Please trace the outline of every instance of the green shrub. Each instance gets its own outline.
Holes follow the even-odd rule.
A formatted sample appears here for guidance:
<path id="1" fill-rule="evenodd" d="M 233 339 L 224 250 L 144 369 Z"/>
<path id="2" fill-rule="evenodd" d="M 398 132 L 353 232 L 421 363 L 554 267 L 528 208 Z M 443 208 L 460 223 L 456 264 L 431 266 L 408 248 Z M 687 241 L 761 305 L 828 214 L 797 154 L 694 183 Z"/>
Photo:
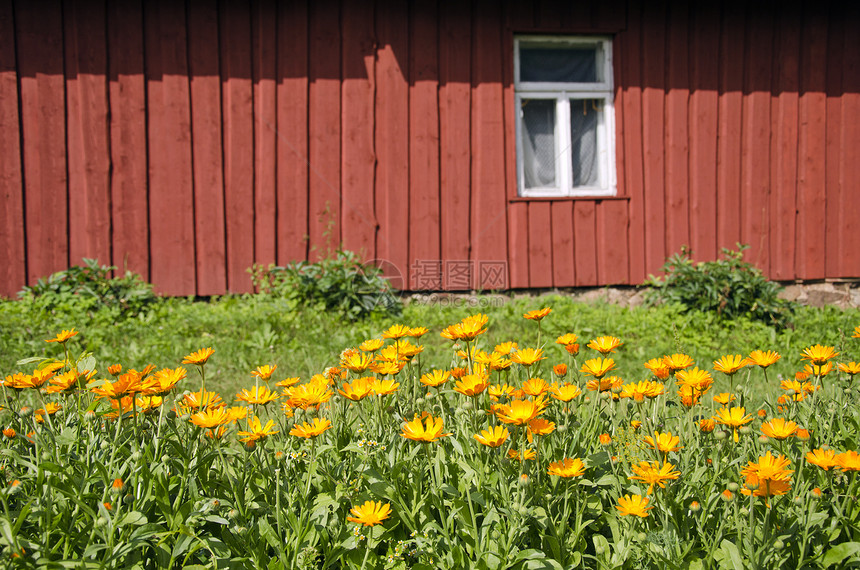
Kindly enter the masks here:
<path id="1" fill-rule="evenodd" d="M 402 313 L 402 304 L 389 282 L 382 275 L 382 270 L 374 266 L 363 264 L 357 254 L 339 249 L 334 255 L 315 262 L 301 261 L 282 266 L 256 264 L 249 270 L 255 287 L 260 293 L 291 299 L 304 306 L 321 307 L 329 311 L 335 311 L 353 321 L 375 314 L 398 316 Z"/>
<path id="2" fill-rule="evenodd" d="M 68 309 L 85 311 L 90 313 L 107 309 L 112 310 L 119 318 L 132 317 L 145 312 L 158 298 L 153 291 L 153 287 L 138 275 L 127 270 L 122 276 L 115 277 L 111 274 L 118 269 L 114 266 L 100 266 L 97 260 L 83 258 L 83 266 L 73 266 L 66 270 L 57 272 L 45 278 L 41 278 L 32 287 L 26 286 L 19 293 L 20 298 L 33 301 L 42 309 L 49 311 Z"/>
<path id="3" fill-rule="evenodd" d="M 758 268 L 743 260 L 743 252 L 749 246 L 738 244 L 738 251 L 722 248 L 723 259 L 696 263 L 690 257 L 692 251 L 683 246 L 681 252 L 670 257 L 661 269 L 667 274 L 663 279 L 651 275 L 645 284 L 652 287 L 648 294 L 650 302 L 676 303 L 689 310 L 713 313 L 722 318 L 733 319 L 744 317 L 780 327 L 788 325 L 796 307 L 794 303 L 778 298 L 778 294 L 782 288 L 779 284 L 768 280 Z"/>

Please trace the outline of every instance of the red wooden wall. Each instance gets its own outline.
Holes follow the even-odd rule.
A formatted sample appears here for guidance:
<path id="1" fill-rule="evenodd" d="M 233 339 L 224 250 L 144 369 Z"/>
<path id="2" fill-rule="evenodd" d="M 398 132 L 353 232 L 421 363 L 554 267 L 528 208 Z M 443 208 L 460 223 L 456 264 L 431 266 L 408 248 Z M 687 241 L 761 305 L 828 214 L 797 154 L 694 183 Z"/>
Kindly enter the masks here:
<path id="1" fill-rule="evenodd" d="M 0 294 L 12 295 L 26 283 L 89 257 L 139 272 L 166 294 L 212 294 L 249 291 L 248 266 L 317 257 L 341 244 L 400 273 L 405 288 L 427 287 L 436 274 L 438 288 L 590 286 L 639 283 L 685 243 L 703 260 L 738 242 L 750 244 L 749 258 L 776 280 L 860 278 L 860 6 L 835 0 L 708 2 L 621 0 L 585 3 L 550 0 L 432 0 L 146 1 L 0 0 Z M 512 38 L 519 33 L 613 34 L 618 197 L 598 199 L 516 199 Z M 481 273 L 484 267 L 503 268 L 502 275 Z"/>

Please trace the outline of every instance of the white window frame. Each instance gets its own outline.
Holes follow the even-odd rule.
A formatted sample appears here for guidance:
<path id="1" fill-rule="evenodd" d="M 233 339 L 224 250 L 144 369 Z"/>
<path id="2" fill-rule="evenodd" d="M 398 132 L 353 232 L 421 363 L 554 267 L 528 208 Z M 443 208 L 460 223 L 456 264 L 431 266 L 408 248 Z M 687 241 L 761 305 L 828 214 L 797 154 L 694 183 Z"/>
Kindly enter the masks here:
<path id="1" fill-rule="evenodd" d="M 615 136 L 613 94 L 612 38 L 603 36 L 552 36 L 523 35 L 514 37 L 514 68 L 516 123 L 516 141 L 518 184 L 518 195 L 524 197 L 588 197 L 615 196 L 617 191 L 615 160 Z M 555 162 L 557 187 L 525 188 L 521 125 L 522 119 L 521 112 L 523 99 L 556 99 L 555 149 L 560 149 Z M 597 73 L 599 82 L 589 83 L 547 82 L 520 82 L 520 43 L 562 44 L 566 46 L 583 46 L 596 47 L 598 51 Z M 598 151 L 598 186 L 572 186 L 573 178 L 570 133 L 570 100 L 598 99 L 603 101 L 603 109 L 597 129 Z"/>

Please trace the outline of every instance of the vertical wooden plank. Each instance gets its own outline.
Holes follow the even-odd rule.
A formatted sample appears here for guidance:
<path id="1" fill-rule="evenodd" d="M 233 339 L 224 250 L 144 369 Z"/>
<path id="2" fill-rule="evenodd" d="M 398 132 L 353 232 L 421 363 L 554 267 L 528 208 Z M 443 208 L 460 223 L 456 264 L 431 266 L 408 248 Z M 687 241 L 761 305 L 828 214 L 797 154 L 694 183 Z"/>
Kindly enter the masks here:
<path id="1" fill-rule="evenodd" d="M 105 265 L 111 261 L 110 179 L 110 148 L 108 136 L 108 113 L 106 17 L 104 4 L 95 3 L 72 3 L 63 11 L 65 28 L 64 33 L 67 121 L 67 145 L 69 197 L 69 258 L 71 264 L 80 264 L 83 258 L 95 258 Z"/>
<path id="2" fill-rule="evenodd" d="M 747 42 L 744 58 L 747 63 L 744 82 L 741 178 L 741 240 L 750 246 L 745 258 L 763 270 L 767 275 L 771 274 L 767 228 L 769 224 L 770 169 L 771 102 L 773 50 L 774 35 L 772 13 L 766 5 L 748 5 L 749 24 L 747 30 Z"/>
<path id="3" fill-rule="evenodd" d="M 184 295 L 195 290 L 195 262 L 190 100 L 187 63 L 185 6 L 166 0 L 145 3 L 145 52 L 148 104 L 148 146 L 149 158 L 151 278 L 158 292 L 169 295 Z"/>
<path id="4" fill-rule="evenodd" d="M 830 7 L 827 35 L 826 80 L 825 170 L 825 189 L 824 204 L 827 218 L 830 222 L 825 226 L 825 272 L 827 277 L 839 277 L 842 269 L 842 258 L 845 253 L 839 225 L 843 179 L 842 149 L 843 107 L 843 70 L 844 66 L 845 18 L 844 5 L 838 3 Z"/>
<path id="5" fill-rule="evenodd" d="M 306 260 L 308 256 L 308 217 L 309 165 L 308 142 L 308 15 L 307 0 L 293 0 L 278 3 L 277 101 L 277 263 L 283 265 L 296 260 Z"/>
<path id="6" fill-rule="evenodd" d="M 220 70 L 220 48 L 217 5 L 205 0 L 192 0 L 188 7 L 188 51 L 190 83 L 195 221 L 194 225 L 196 258 L 197 295 L 224 294 L 227 290 L 227 276 L 225 231 L 221 85 Z"/>
<path id="7" fill-rule="evenodd" d="M 774 77 L 776 92 L 772 102 L 773 107 L 772 120 L 770 212 L 769 228 L 762 229 L 769 234 L 770 248 L 770 275 L 772 279 L 786 280 L 795 277 L 795 227 L 797 211 L 798 109 L 800 34 L 800 9 L 796 2 L 792 3 L 786 2 L 780 7 L 775 42 L 776 51 Z"/>
<path id="8" fill-rule="evenodd" d="M 505 162 L 510 158 L 505 155 L 504 136 L 504 108 L 502 98 L 502 65 L 501 12 L 498 3 L 490 0 L 477 0 L 473 8 L 475 14 L 472 59 L 472 179 L 470 237 L 471 248 L 470 259 L 478 266 L 483 263 L 504 262 L 507 258 L 507 236 Z M 482 288 L 489 285 L 476 271 L 473 287 Z"/>
<path id="9" fill-rule="evenodd" d="M 551 224 L 552 242 L 551 246 L 552 256 L 552 286 L 557 287 L 571 287 L 575 285 L 575 274 L 573 230 L 573 201 L 558 201 L 551 203 Z"/>
<path id="10" fill-rule="evenodd" d="M 147 129 L 146 110 L 146 84 L 144 72 L 144 23 L 141 2 L 129 2 L 124 4 L 108 3 L 107 15 L 109 80 L 111 177 L 110 181 L 113 264 L 122 271 L 127 270 L 140 274 L 144 279 L 150 280 Z"/>
<path id="11" fill-rule="evenodd" d="M 668 252 L 666 248 L 666 225 L 673 222 L 666 219 L 665 182 L 665 151 L 664 144 L 665 122 L 665 73 L 666 69 L 665 38 L 665 26 L 667 6 L 665 0 L 647 4 L 642 13 L 643 31 L 642 37 L 643 77 L 644 88 L 642 98 L 644 175 L 644 225 L 645 259 L 648 272 L 656 272 L 664 262 Z"/>
<path id="12" fill-rule="evenodd" d="M 423 261 L 435 262 L 440 259 L 440 231 L 439 182 L 439 111 L 437 94 L 439 82 L 438 39 L 438 3 L 432 0 L 414 3 L 411 16 L 410 74 L 409 125 L 410 138 L 409 153 L 409 193 L 409 255 L 410 267 Z M 408 288 L 413 288 L 415 282 L 410 278 Z"/>
<path id="13" fill-rule="evenodd" d="M 722 12 L 720 40 L 719 75 L 717 185 L 717 244 L 718 248 L 733 247 L 741 240 L 740 219 L 742 206 L 740 189 L 741 185 L 741 137 L 743 117 L 744 87 L 743 80 L 747 65 L 744 58 L 746 50 L 746 15 L 744 11 L 724 8 Z"/>
<path id="14" fill-rule="evenodd" d="M 373 3 L 346 2 L 343 6 L 343 43 L 342 47 L 343 67 L 342 116 L 342 172 L 341 176 L 343 245 L 346 249 L 361 253 L 364 259 L 375 259 L 376 221 L 374 211 L 374 172 L 375 168 L 374 139 L 375 45 Z"/>
<path id="15" fill-rule="evenodd" d="M 340 244 L 341 232 L 340 166 L 341 162 L 341 104 L 341 32 L 340 5 L 338 1 L 310 3 L 310 54 L 309 61 L 310 79 L 309 102 L 309 152 L 311 167 L 309 203 L 309 233 L 312 258 L 319 259 L 333 254 Z"/>
<path id="16" fill-rule="evenodd" d="M 376 10 L 376 23 L 378 44 L 376 66 L 376 94 L 375 111 L 376 121 L 375 144 L 377 160 L 375 198 L 377 218 L 379 225 L 376 241 L 377 258 L 386 262 L 403 275 L 408 274 L 408 234 L 409 204 L 408 193 L 409 173 L 408 104 L 409 88 L 407 83 L 409 54 L 408 25 L 408 5 L 394 0 L 380 0 Z M 460 239 L 465 239 L 465 228 L 460 228 Z"/>
<path id="17" fill-rule="evenodd" d="M 597 229 L 596 218 L 595 201 L 588 200 L 573 201 L 574 253 L 576 264 L 576 286 L 595 286 L 599 284 L 598 273 L 598 263 L 597 259 L 598 251 L 596 235 Z"/>
<path id="18" fill-rule="evenodd" d="M 471 89 L 470 85 L 471 67 L 470 58 L 463 55 L 471 52 L 471 17 L 469 2 L 443 2 L 440 6 L 439 74 L 440 196 L 441 260 L 446 261 L 464 261 L 469 259 L 469 240 L 467 239 L 470 215 L 470 105 Z"/>
<path id="19" fill-rule="evenodd" d="M 720 13 L 718 4 L 695 5 L 693 12 L 691 40 L 692 58 L 691 66 L 692 80 L 690 100 L 690 183 L 689 187 L 690 243 L 692 249 L 698 259 L 715 259 L 717 255 L 717 165 L 718 109 L 719 104 L 718 81 L 720 51 L 719 30 Z M 743 25 L 738 21 L 734 25 Z"/>
<path id="20" fill-rule="evenodd" d="M 642 6 L 640 1 L 631 1 L 628 29 L 617 35 L 614 44 L 616 51 L 615 60 L 620 66 L 616 91 L 623 91 L 622 104 L 616 107 L 616 114 L 621 114 L 616 123 L 616 135 L 620 141 L 617 146 L 623 146 L 624 167 L 623 188 L 624 194 L 630 197 L 629 236 L 627 247 L 630 254 L 630 282 L 640 283 L 651 273 L 656 272 L 662 264 L 651 266 L 646 263 L 645 246 L 645 236 L 650 227 L 646 227 L 645 216 L 644 143 L 643 134 L 643 95 L 644 85 L 642 51 Z"/>
<path id="21" fill-rule="evenodd" d="M 518 185 L 516 157 L 516 144 L 517 122 L 519 118 L 519 111 L 515 106 L 513 37 L 516 32 L 527 31 L 533 27 L 535 6 L 533 1 L 522 1 L 512 0 L 505 5 L 505 15 L 507 26 L 503 58 L 504 77 L 503 84 L 503 98 L 504 102 L 506 155 L 513 158 L 506 163 L 507 194 L 509 199 L 518 196 Z M 529 286 L 529 264 L 528 203 L 521 201 L 509 201 L 507 206 L 508 274 L 508 286 L 512 288 L 525 288 Z M 572 233 L 572 223 L 570 229 Z"/>
<path id="22" fill-rule="evenodd" d="M 841 243 L 838 250 L 841 255 L 841 266 L 839 277 L 860 277 L 860 258 L 856 244 L 860 229 L 860 179 L 857 172 L 860 161 L 860 7 L 855 3 L 846 7 L 843 74 L 842 85 L 843 89 L 841 159 L 841 197 L 838 222 Z"/>
<path id="23" fill-rule="evenodd" d="M 23 186 L 19 121 L 20 113 L 18 102 L 18 71 L 16 65 L 15 27 L 12 0 L 3 0 L 0 4 L 0 251 L 4 252 L 4 263 L 0 263 L 0 296 L 12 297 L 27 282 L 24 224 Z"/>
<path id="24" fill-rule="evenodd" d="M 553 286 L 553 254 L 552 210 L 551 203 L 546 201 L 536 201 L 529 204 L 529 255 L 530 261 L 529 286 L 533 288 L 547 288 Z"/>
<path id="25" fill-rule="evenodd" d="M 276 134 L 276 65 L 277 41 L 276 2 L 272 0 L 256 0 L 251 3 L 252 18 L 253 75 L 254 147 L 254 262 L 265 264 L 274 263 L 276 256 L 276 227 L 277 205 L 276 195 L 277 169 Z"/>
<path id="26" fill-rule="evenodd" d="M 628 202 L 619 200 L 598 200 L 595 205 L 596 211 L 596 230 L 598 269 L 597 276 L 599 285 L 630 284 L 628 269 L 629 263 L 629 253 L 627 247 L 628 219 Z"/>
<path id="27" fill-rule="evenodd" d="M 688 120 L 690 91 L 689 86 L 689 39 L 688 35 L 689 15 L 686 2 L 673 2 L 668 11 L 667 38 L 667 63 L 668 92 L 665 98 L 666 112 L 666 121 L 664 147 L 665 148 L 666 228 L 666 253 L 670 254 L 679 251 L 682 246 L 690 244 L 689 203 L 689 174 L 688 170 L 689 150 Z"/>
<path id="28" fill-rule="evenodd" d="M 228 291 L 242 293 L 251 291 L 251 283 L 246 270 L 253 264 L 255 235 L 254 220 L 254 163 L 254 135 L 251 32 L 250 10 L 248 4 L 240 0 L 229 0 L 220 4 L 220 35 L 224 172 L 224 190 L 227 274 Z"/>
<path id="29" fill-rule="evenodd" d="M 828 26 L 826 9 L 820 5 L 812 6 L 808 3 L 803 13 L 800 46 L 800 76 L 799 123 L 797 158 L 797 187 L 796 264 L 794 277 L 802 279 L 821 279 L 825 277 L 825 263 L 828 253 L 826 247 L 826 132 L 826 104 L 827 38 Z"/>
<path id="30" fill-rule="evenodd" d="M 15 19 L 19 68 L 23 165 L 25 188 L 25 217 L 28 260 L 28 283 L 69 266 L 68 244 L 65 101 L 63 71 L 63 28 L 61 13 L 54 2 L 37 1 L 33 2 L 15 2 Z"/>

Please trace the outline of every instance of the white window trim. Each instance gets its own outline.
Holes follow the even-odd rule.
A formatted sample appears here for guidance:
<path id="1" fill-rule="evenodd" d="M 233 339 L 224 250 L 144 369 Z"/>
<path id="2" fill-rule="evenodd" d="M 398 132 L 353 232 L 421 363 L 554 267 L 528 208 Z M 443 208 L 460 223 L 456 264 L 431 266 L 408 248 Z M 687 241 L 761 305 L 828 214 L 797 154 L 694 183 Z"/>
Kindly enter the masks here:
<path id="1" fill-rule="evenodd" d="M 518 186 L 518 195 L 522 197 L 600 197 L 617 195 L 617 184 L 615 162 L 615 130 L 613 93 L 612 38 L 603 36 L 540 36 L 527 35 L 514 37 L 514 68 L 516 123 L 516 143 Z M 598 66 L 599 72 L 603 73 L 602 81 L 594 83 L 566 83 L 520 82 L 520 42 L 530 42 L 557 43 L 568 45 L 598 46 L 603 55 L 602 68 Z M 556 158 L 556 180 L 559 184 L 555 187 L 525 188 L 521 131 L 521 113 L 522 99 L 556 99 L 556 117 L 555 140 L 556 148 L 561 150 Z M 570 99 L 603 99 L 604 111 L 597 129 L 598 147 L 598 176 L 599 186 L 572 186 L 572 159 L 570 155 Z"/>

